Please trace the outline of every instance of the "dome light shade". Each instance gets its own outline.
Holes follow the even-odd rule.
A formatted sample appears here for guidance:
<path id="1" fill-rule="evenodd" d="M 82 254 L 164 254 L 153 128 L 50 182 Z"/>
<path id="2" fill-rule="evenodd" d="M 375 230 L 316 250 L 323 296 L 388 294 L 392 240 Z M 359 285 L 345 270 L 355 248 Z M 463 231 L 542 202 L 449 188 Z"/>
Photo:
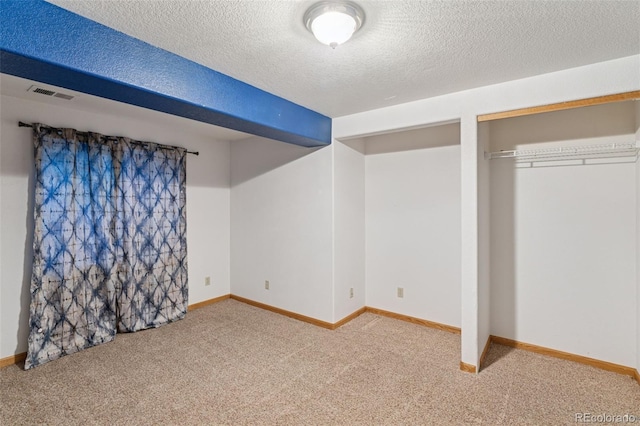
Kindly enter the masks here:
<path id="1" fill-rule="evenodd" d="M 364 21 L 364 12 L 359 6 L 351 2 L 321 2 L 314 5 L 308 9 L 304 16 L 304 21 L 305 25 L 314 35 L 318 41 L 333 48 L 349 40 L 352 36 L 362 25 Z"/>

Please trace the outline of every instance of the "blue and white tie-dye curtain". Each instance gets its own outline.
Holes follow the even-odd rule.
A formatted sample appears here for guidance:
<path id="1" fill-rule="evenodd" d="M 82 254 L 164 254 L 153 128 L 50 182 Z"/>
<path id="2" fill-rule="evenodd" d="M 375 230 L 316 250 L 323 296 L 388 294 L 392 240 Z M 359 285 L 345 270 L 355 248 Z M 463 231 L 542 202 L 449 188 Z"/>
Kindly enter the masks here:
<path id="1" fill-rule="evenodd" d="M 34 251 L 30 313 L 30 331 L 25 369 L 85 348 L 112 340 L 116 331 L 116 316 L 115 291 L 117 284 L 115 265 L 115 239 L 112 231 L 116 216 L 115 210 L 112 145 L 81 137 L 71 130 L 64 130 L 60 136 L 56 131 L 34 125 L 35 158 Z"/>
<path id="2" fill-rule="evenodd" d="M 120 143 L 116 170 L 118 199 L 118 221 L 116 227 L 117 240 L 121 242 L 118 247 L 123 267 L 120 274 L 122 286 L 117 298 L 119 331 L 134 331 L 158 326 L 183 317 L 187 309 L 186 193 L 186 151 L 182 149 L 166 149 L 153 144 L 142 146 L 125 139 Z"/>
<path id="3" fill-rule="evenodd" d="M 25 370 L 79 350 L 112 340 L 117 331 L 132 331 L 153 327 L 184 317 L 187 305 L 186 215 L 186 153 L 184 149 L 163 147 L 150 143 L 140 144 L 125 138 L 111 138 L 92 133 L 84 134 L 71 129 L 56 130 L 35 124 L 34 129 L 35 162 L 34 257 L 31 287 L 30 330 Z"/>

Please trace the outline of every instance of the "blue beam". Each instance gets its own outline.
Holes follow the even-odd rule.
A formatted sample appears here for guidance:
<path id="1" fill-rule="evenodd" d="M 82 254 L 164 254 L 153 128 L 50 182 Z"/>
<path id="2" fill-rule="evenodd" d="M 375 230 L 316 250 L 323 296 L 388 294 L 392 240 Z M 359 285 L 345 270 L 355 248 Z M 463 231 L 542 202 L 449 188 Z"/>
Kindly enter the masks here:
<path id="1" fill-rule="evenodd" d="M 183 117 L 285 142 L 310 147 L 327 145 L 331 143 L 331 119 L 301 106 L 107 27 L 41 0 L 0 0 L 0 72 Z"/>

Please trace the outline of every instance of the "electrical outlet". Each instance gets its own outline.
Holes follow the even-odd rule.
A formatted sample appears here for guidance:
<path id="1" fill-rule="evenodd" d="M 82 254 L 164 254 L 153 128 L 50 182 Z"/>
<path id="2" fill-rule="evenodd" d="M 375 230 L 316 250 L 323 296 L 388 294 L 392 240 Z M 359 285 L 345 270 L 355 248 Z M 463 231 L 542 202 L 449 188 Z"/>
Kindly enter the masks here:
<path id="1" fill-rule="evenodd" d="M 398 287 L 397 290 L 397 297 L 399 298 L 403 298 L 404 296 L 404 289 L 402 287 Z"/>
<path id="2" fill-rule="evenodd" d="M 350 288 L 349 297 L 352 298 L 354 297 L 354 289 L 352 288 Z"/>
<path id="3" fill-rule="evenodd" d="M 264 288 L 267 290 L 269 290 L 270 286 L 270 284 L 268 280 L 265 280 L 264 284 Z"/>
<path id="4" fill-rule="evenodd" d="M 205 286 L 209 286 L 211 283 L 211 279 L 208 275 L 204 280 L 204 284 Z"/>

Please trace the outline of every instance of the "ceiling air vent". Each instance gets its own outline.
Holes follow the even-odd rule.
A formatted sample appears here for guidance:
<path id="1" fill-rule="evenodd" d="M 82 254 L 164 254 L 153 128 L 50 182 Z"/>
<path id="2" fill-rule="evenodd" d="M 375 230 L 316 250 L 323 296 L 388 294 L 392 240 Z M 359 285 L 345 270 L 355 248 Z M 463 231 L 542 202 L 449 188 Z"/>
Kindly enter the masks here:
<path id="1" fill-rule="evenodd" d="M 74 98 L 74 96 L 59 92 L 58 92 L 33 85 L 28 89 L 28 92 L 31 92 L 41 94 L 46 96 L 50 96 L 67 100 L 70 100 Z"/>

